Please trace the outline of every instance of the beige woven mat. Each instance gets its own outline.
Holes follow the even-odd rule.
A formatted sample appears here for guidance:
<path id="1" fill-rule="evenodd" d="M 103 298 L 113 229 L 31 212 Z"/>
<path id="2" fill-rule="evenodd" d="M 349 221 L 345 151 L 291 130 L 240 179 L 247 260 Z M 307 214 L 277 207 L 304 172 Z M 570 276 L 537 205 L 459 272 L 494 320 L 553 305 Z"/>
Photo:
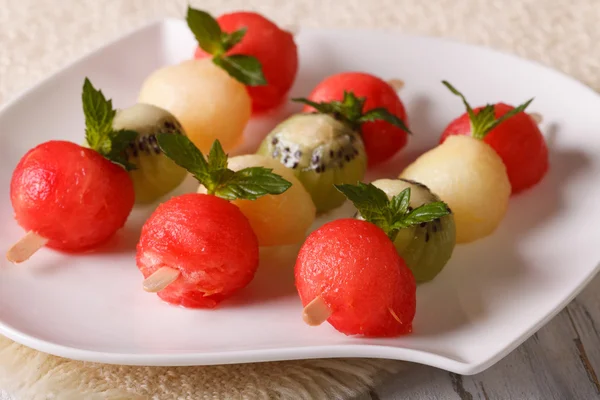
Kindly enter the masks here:
<path id="1" fill-rule="evenodd" d="M 285 25 L 340 27 L 382 27 L 408 33 L 450 37 L 465 42 L 487 45 L 547 64 L 574 76 L 596 89 L 600 89 L 600 0 L 327 0 L 191 0 L 192 5 L 218 13 L 241 8 L 257 10 Z M 387 373 L 399 370 L 406 364 L 380 360 L 312 360 L 291 362 L 205 367 L 165 368 L 122 367 L 70 361 L 36 352 L 0 337 L 0 389 L 9 390 L 17 399 L 109 399 L 132 398 L 179 399 L 267 399 L 272 398 L 297 399 L 319 399 L 350 398 Z M 81 55 L 149 20 L 164 16 L 183 16 L 187 0 L 0 0 L 0 104 Z"/>

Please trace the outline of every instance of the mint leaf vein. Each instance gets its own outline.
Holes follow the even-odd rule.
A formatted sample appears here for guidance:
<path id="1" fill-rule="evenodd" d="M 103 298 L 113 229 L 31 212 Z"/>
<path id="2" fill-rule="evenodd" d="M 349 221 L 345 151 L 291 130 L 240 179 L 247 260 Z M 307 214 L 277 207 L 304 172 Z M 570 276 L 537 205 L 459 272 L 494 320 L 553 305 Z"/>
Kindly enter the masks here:
<path id="1" fill-rule="evenodd" d="M 273 173 L 271 169 L 260 167 L 245 168 L 239 171 L 234 171 L 227 168 L 227 156 L 218 140 L 214 142 L 209 153 L 208 162 L 200 151 L 185 135 L 157 134 L 157 143 L 166 156 L 182 167 L 189 171 L 206 188 L 208 193 L 229 200 L 242 199 L 253 200 L 268 194 L 276 195 L 285 192 L 292 184 L 277 174 Z"/>

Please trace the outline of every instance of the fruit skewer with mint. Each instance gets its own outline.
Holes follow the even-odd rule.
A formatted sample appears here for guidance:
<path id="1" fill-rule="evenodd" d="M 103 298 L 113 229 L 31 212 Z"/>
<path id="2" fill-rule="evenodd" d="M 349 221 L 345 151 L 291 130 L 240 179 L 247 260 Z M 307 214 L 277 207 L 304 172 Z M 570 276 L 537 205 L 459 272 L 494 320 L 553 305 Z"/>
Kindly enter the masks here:
<path id="1" fill-rule="evenodd" d="M 547 167 L 547 153 L 544 142 L 533 119 L 524 112 L 533 99 L 499 114 L 496 105 L 487 105 L 477 111 L 473 110 L 462 94 L 447 82 L 442 83 L 455 95 L 461 97 L 466 108 L 469 121 L 469 132 L 459 129 L 454 122 L 444 135 L 442 143 L 419 157 L 400 174 L 400 178 L 418 182 L 425 185 L 452 208 L 456 229 L 456 243 L 468 243 L 489 236 L 498 228 L 506 213 L 514 184 L 522 190 L 520 175 L 511 178 L 508 172 L 521 164 L 523 173 L 522 177 L 540 179 Z M 521 159 L 521 151 L 531 151 L 532 159 Z"/>
<path id="2" fill-rule="evenodd" d="M 252 279 L 258 266 L 258 239 L 248 219 L 231 200 L 254 200 L 266 195 L 278 195 L 287 191 L 292 184 L 268 168 L 260 167 L 245 168 L 235 171 L 228 168 L 227 156 L 218 140 L 214 143 L 206 159 L 201 152 L 186 136 L 180 135 L 159 134 L 156 141 L 166 156 L 191 173 L 207 190 L 206 194 L 194 193 L 177 196 L 160 205 L 144 224 L 137 248 L 137 265 L 144 277 L 143 288 L 149 292 L 156 292 L 161 299 L 167 302 L 191 308 L 212 308 L 248 284 Z"/>
<path id="3" fill-rule="evenodd" d="M 291 169 L 310 194 L 316 207 L 318 213 L 323 213 L 340 206 L 345 200 L 344 196 L 335 189 L 335 184 L 352 183 L 363 180 L 367 166 L 367 156 L 360 131 L 362 125 L 374 121 L 384 121 L 407 130 L 403 121 L 383 108 L 376 108 L 365 111 L 366 98 L 359 98 L 350 92 L 345 92 L 342 101 L 336 101 L 318 103 L 302 98 L 293 100 L 310 105 L 316 112 L 296 114 L 279 124 L 265 138 L 258 149 L 258 153 L 272 158 Z"/>
<path id="4" fill-rule="evenodd" d="M 7 259 L 14 263 L 24 262 L 43 246 L 63 251 L 74 253 L 90 250 L 106 242 L 124 225 L 134 205 L 134 188 L 127 171 L 135 167 L 126 159 L 125 150 L 137 137 L 137 133 L 129 130 L 114 130 L 112 124 L 115 113 L 109 100 L 86 79 L 83 86 L 82 99 L 86 125 L 85 136 L 88 147 L 61 140 L 53 140 L 38 145 L 23 156 L 13 172 L 10 189 L 11 201 L 17 221 L 28 233 L 7 251 Z"/>
<path id="5" fill-rule="evenodd" d="M 358 185 L 336 185 L 337 189 L 348 197 L 360 211 L 361 219 L 339 219 L 326 224 L 311 234 L 301 248 L 295 268 L 296 286 L 304 307 L 303 318 L 306 323 L 313 326 L 322 324 L 327 319 L 336 330 L 348 335 L 360 335 L 372 337 L 395 336 L 411 332 L 416 306 L 416 283 L 413 275 L 393 243 L 401 231 L 445 217 L 451 212 L 443 202 L 431 202 L 412 209 L 410 205 L 411 190 L 409 186 L 390 200 L 384 191 L 371 184 L 358 183 Z"/>

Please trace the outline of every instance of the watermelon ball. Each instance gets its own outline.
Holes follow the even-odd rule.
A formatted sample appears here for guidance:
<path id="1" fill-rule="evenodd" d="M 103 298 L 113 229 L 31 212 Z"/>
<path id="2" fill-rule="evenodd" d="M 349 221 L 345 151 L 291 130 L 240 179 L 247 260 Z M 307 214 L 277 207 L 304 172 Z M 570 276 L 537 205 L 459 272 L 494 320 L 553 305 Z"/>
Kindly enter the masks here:
<path id="1" fill-rule="evenodd" d="M 496 151 L 505 165 L 512 189 L 512 194 L 518 193 L 535 185 L 542 180 L 549 168 L 549 159 L 547 145 L 535 119 L 530 115 L 524 112 L 520 112 L 505 120 L 485 134 L 482 140 Z M 456 135 L 472 136 L 472 125 L 468 114 L 464 113 L 449 124 L 441 136 L 440 143 L 444 142 L 448 137 Z M 503 103 L 498 103 L 493 106 L 496 120 L 500 118 L 512 110 L 515 110 L 513 106 Z M 474 113 L 478 114 L 484 107 L 474 108 Z"/>
<path id="2" fill-rule="evenodd" d="M 47 246 L 61 251 L 78 252 L 90 249 L 105 242 L 114 235 L 116 231 L 123 227 L 134 205 L 134 189 L 131 179 L 123 168 L 109 161 L 94 150 L 66 141 L 49 141 L 35 147 L 25 154 L 18 164 L 13 174 L 10 189 L 11 200 L 16 219 L 20 226 L 48 240 Z"/>
<path id="3" fill-rule="evenodd" d="M 402 120 L 408 126 L 407 114 L 404 106 L 395 89 L 389 84 L 380 78 L 370 74 L 361 72 L 345 72 L 327 77 L 314 88 L 308 99 L 314 102 L 342 101 L 345 92 L 352 92 L 355 96 L 367 98 L 364 107 L 365 112 L 375 108 L 385 108 L 389 112 Z M 369 166 L 377 165 L 389 159 L 393 156 L 407 144 L 407 133 L 402 129 L 382 120 L 367 122 L 361 125 L 361 131 L 367 155 Z M 311 106 L 305 106 L 303 112 L 309 112 L 315 111 Z"/>
<path id="4" fill-rule="evenodd" d="M 330 313 L 328 321 L 335 329 L 347 335 L 361 335 L 369 337 L 389 337 L 410 333 L 416 309 L 416 285 L 414 277 L 383 230 L 369 222 L 353 219 L 338 219 L 324 225 L 309 236 L 301 248 L 295 267 L 295 283 L 303 305 L 306 306 L 320 297 Z"/>
<path id="5" fill-rule="evenodd" d="M 254 56 L 260 61 L 267 84 L 263 86 L 247 86 L 248 93 L 252 99 L 252 113 L 262 113 L 274 109 L 285 101 L 287 94 L 295 80 L 298 68 L 298 51 L 292 34 L 280 28 L 274 23 L 258 13 L 250 12 L 235 12 L 220 16 L 217 21 L 224 32 L 230 33 L 243 28 L 248 28 L 243 40 L 225 54 L 229 55 L 240 54 Z M 195 53 L 195 58 L 199 59 L 211 56 L 198 47 Z"/>
<path id="6" fill-rule="evenodd" d="M 144 225 L 137 248 L 137 265 L 146 279 L 164 266 L 179 271 L 178 277 L 166 287 L 158 292 L 158 296 L 166 302 L 189 308 L 212 308 L 250 283 L 257 269 L 259 260 L 258 240 L 248 220 L 236 206 L 216 196 L 192 193 L 175 197 L 159 206 Z"/>

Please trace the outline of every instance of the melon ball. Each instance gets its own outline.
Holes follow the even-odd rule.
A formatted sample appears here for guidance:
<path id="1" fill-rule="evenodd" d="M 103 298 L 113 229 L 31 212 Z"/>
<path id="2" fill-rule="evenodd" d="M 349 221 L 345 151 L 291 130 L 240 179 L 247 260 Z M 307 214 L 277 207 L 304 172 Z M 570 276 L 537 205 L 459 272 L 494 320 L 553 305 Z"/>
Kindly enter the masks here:
<path id="1" fill-rule="evenodd" d="M 278 195 L 266 195 L 254 200 L 236 200 L 232 201 L 248 219 L 258 238 L 259 246 L 269 246 L 288 245 L 298 243 L 304 240 L 307 231 L 315 220 L 316 208 L 309 194 L 301 183 L 290 170 L 277 161 L 268 157 L 260 155 L 243 155 L 230 158 L 228 162 L 228 168 L 236 171 L 251 167 L 262 167 L 269 168 L 292 184 L 288 190 Z M 206 193 L 204 186 L 199 187 L 199 193 Z"/>
<path id="2" fill-rule="evenodd" d="M 492 234 L 500 224 L 506 213 L 511 192 L 511 187 L 504 164 L 496 152 L 488 145 L 482 141 L 468 136 L 453 136 L 447 138 L 445 142 L 422 155 L 401 173 L 400 178 L 413 180 L 425 185 L 452 208 L 456 227 L 456 243 L 468 243 Z"/>
<path id="3" fill-rule="evenodd" d="M 179 64 L 165 67 L 156 71 L 147 78 L 143 84 L 137 102 L 150 104 L 160 107 L 172 113 L 181 124 L 190 140 L 203 152 L 208 152 L 214 141 L 218 139 L 226 152 L 233 149 L 241 142 L 244 129 L 250 117 L 252 108 L 251 99 L 244 85 L 233 78 L 209 59 L 185 61 Z"/>

